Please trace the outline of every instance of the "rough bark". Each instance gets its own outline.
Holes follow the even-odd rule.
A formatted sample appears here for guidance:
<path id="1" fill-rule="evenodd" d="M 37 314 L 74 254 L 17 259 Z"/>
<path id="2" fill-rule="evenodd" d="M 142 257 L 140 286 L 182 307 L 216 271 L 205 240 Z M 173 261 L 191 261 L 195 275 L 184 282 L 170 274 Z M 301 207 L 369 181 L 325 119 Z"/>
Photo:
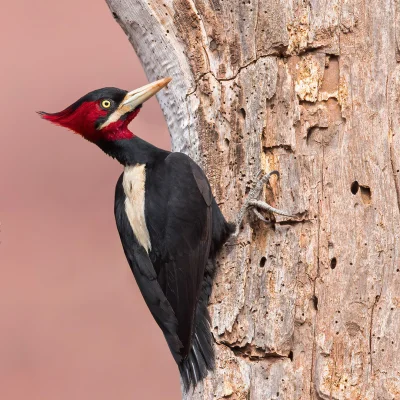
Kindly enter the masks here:
<path id="1" fill-rule="evenodd" d="M 216 342 L 217 370 L 186 399 L 400 399 L 400 63 L 400 4 L 399 0 L 183 0 L 107 0 L 113 15 L 127 34 L 150 80 L 172 75 L 173 81 L 159 98 L 171 134 L 173 150 L 187 153 L 200 163 L 208 175 L 216 198 L 227 218 L 233 220 L 258 172 L 279 169 L 282 179 L 264 190 L 263 198 L 274 205 L 298 215 L 296 221 L 278 216 L 272 227 L 248 217 L 237 240 L 227 245 L 218 259 L 218 269 L 210 305 L 213 332 Z"/>

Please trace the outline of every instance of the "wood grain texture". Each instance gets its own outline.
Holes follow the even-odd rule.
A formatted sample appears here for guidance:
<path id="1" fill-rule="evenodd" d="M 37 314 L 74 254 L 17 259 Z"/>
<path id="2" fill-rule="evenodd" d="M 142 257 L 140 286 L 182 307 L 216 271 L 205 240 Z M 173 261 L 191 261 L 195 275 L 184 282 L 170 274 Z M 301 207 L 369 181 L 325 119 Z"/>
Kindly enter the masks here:
<path id="1" fill-rule="evenodd" d="M 385 0 L 266 0 L 262 1 L 202 0 L 107 0 L 111 10 L 132 43 L 150 80 L 172 75 L 174 81 L 158 96 L 170 130 L 173 150 L 186 152 L 202 165 L 209 178 L 215 195 L 227 218 L 233 220 L 259 171 L 279 170 L 282 179 L 264 190 L 263 197 L 273 205 L 297 214 L 296 222 L 279 216 L 272 227 L 248 217 L 238 238 L 226 245 L 218 260 L 218 269 L 210 305 L 217 357 L 217 370 L 186 399 L 400 399 L 400 132 L 400 2 Z"/>

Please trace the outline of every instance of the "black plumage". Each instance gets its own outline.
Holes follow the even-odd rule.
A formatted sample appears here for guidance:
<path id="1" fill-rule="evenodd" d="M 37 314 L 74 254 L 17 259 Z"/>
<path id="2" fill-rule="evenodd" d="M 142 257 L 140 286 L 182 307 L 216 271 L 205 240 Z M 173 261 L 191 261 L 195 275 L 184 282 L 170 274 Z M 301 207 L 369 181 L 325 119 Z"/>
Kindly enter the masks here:
<path id="1" fill-rule="evenodd" d="M 199 166 L 187 156 L 181 153 L 171 153 L 157 148 L 136 137 L 128 140 L 98 144 L 103 150 L 120 161 L 124 166 L 145 164 L 146 177 L 145 184 L 145 217 L 151 243 L 149 254 L 139 243 L 132 230 L 125 211 L 125 194 L 122 182 L 123 173 L 118 181 L 115 196 L 115 218 L 123 247 L 130 266 L 145 300 L 154 317 L 164 334 L 174 358 L 178 365 L 186 389 L 201 380 L 214 366 L 214 359 L 207 306 L 212 284 L 213 270 L 213 256 L 234 230 L 234 225 L 227 223 L 213 197 L 207 178 Z"/>
<path id="2" fill-rule="evenodd" d="M 72 130 L 98 146 L 106 153 L 119 161 L 126 168 L 116 184 L 115 199 L 115 218 L 125 255 L 143 296 L 153 316 L 163 332 L 173 356 L 179 367 L 183 383 L 186 389 L 202 380 L 214 366 L 213 342 L 210 327 L 210 319 L 207 309 L 214 271 L 214 256 L 236 227 L 225 220 L 212 194 L 208 180 L 199 166 L 187 156 L 181 153 L 172 153 L 158 148 L 135 136 L 128 129 L 128 124 L 137 114 L 143 102 L 167 84 L 172 79 L 166 78 L 130 92 L 114 88 L 99 89 L 89 93 L 61 112 L 53 114 L 41 112 L 42 118 Z"/>

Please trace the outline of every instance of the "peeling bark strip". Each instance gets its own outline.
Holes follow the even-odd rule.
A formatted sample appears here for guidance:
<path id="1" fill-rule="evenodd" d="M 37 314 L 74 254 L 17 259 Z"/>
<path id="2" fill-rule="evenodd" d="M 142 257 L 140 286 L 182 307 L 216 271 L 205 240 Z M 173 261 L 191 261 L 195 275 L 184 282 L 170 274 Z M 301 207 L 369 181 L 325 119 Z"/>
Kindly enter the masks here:
<path id="1" fill-rule="evenodd" d="M 218 270 L 210 306 L 217 357 L 217 370 L 186 399 L 400 399 L 400 387 L 400 68 L 399 64 L 400 10 L 399 1 L 317 0 L 244 0 L 107 0 L 113 15 L 129 37 L 150 80 L 172 75 L 173 83 L 158 96 L 171 133 L 173 149 L 187 153 L 202 164 L 226 216 L 233 220 L 260 169 L 267 171 L 279 169 L 282 179 L 264 192 L 265 201 L 301 216 L 299 223 L 288 223 L 280 216 L 274 229 L 249 218 L 235 244 L 231 242 L 219 257 Z"/>

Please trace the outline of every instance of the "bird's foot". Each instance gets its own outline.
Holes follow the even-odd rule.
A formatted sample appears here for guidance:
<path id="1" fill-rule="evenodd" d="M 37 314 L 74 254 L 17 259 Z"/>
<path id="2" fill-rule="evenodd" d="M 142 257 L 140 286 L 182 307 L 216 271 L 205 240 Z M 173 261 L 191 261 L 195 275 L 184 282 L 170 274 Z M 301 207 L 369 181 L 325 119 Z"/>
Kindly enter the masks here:
<path id="1" fill-rule="evenodd" d="M 262 215 L 259 210 L 262 210 L 281 215 L 289 217 L 293 216 L 288 212 L 277 209 L 265 202 L 256 199 L 260 196 L 264 185 L 265 184 L 269 183 L 270 177 L 275 174 L 279 179 L 279 172 L 274 170 L 263 176 L 254 186 L 250 191 L 246 200 L 239 212 L 235 225 L 236 225 L 236 230 L 233 236 L 237 236 L 239 232 L 241 224 L 245 215 L 247 211 L 251 209 L 258 219 L 262 220 L 263 222 L 270 223 L 271 221 Z"/>

